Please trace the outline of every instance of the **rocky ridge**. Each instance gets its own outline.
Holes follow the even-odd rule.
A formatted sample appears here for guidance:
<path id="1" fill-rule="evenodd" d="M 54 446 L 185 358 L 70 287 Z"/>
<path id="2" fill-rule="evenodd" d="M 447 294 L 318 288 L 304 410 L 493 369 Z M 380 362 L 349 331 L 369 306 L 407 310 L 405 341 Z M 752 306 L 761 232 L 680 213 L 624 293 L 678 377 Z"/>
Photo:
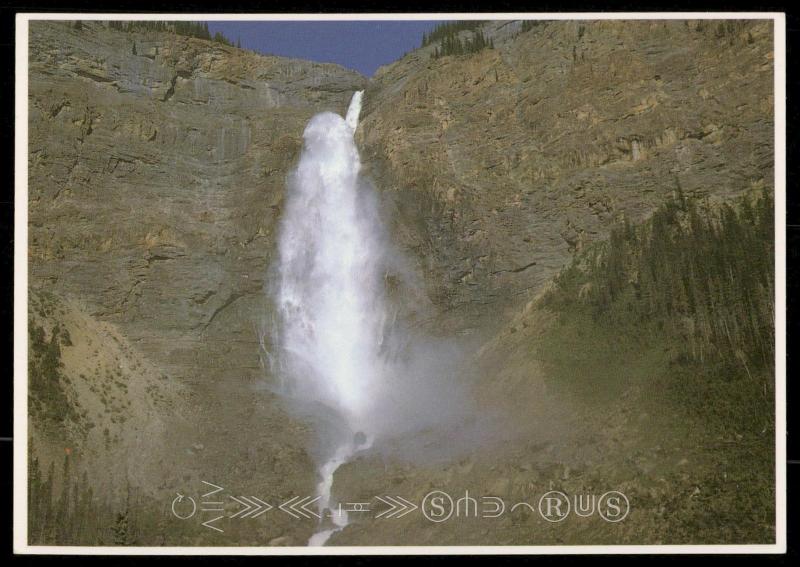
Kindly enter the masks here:
<path id="1" fill-rule="evenodd" d="M 422 48 L 379 70 L 367 88 L 359 133 L 364 159 L 381 190 L 394 202 L 398 228 L 428 277 L 430 293 L 441 308 L 460 312 L 468 318 L 530 300 L 573 254 L 591 242 L 606 237 L 611 226 L 626 217 L 633 223 L 644 219 L 675 190 L 724 201 L 753 187 L 771 186 L 773 151 L 773 65 L 771 22 L 663 21 L 600 21 L 542 22 L 525 32 L 519 22 L 490 22 L 483 27 L 496 46 L 471 55 L 430 58 L 435 45 Z"/>

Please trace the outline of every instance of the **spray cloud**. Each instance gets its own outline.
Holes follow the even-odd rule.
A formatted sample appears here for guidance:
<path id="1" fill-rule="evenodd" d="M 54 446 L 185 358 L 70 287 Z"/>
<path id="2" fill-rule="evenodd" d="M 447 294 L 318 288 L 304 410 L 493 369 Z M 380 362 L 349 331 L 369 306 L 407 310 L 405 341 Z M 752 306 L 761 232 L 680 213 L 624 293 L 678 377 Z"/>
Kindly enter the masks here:
<path id="1" fill-rule="evenodd" d="M 397 251 L 392 250 L 380 215 L 377 198 L 370 184 L 360 177 L 361 163 L 354 139 L 360 111 L 362 92 L 355 92 L 345 118 L 330 112 L 317 113 L 309 122 L 303 134 L 304 144 L 297 168 L 289 178 L 287 201 L 280 232 L 275 282 L 271 291 L 279 315 L 274 340 L 277 347 L 278 373 L 281 380 L 280 391 L 291 407 L 315 423 L 319 434 L 316 453 L 320 461 L 319 508 L 331 507 L 330 494 L 333 472 L 359 450 L 363 450 L 393 436 L 433 427 L 465 407 L 453 385 L 442 380 L 448 371 L 441 364 L 442 349 L 423 348 L 399 321 L 387 295 L 386 275 L 399 266 Z M 322 544 L 334 529 L 322 531 L 309 543 Z M 342 516 L 333 520 L 339 528 L 347 523 Z"/>

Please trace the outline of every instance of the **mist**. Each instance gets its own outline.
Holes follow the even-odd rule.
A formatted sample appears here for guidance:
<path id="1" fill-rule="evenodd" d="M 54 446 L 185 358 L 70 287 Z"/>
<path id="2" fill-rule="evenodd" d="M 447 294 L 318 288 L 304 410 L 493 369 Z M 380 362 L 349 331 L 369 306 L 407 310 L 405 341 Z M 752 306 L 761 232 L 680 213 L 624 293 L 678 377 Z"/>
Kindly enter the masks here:
<path id="1" fill-rule="evenodd" d="M 374 450 L 410 458 L 423 455 L 423 446 L 470 417 L 472 408 L 465 377 L 463 348 L 456 340 L 432 337 L 406 320 L 409 302 L 425 309 L 420 280 L 407 258 L 392 244 L 377 195 L 371 183 L 360 175 L 361 163 L 353 137 L 358 124 L 362 93 L 356 92 L 345 118 L 327 111 L 314 116 L 305 128 L 303 149 L 297 167 L 288 179 L 286 206 L 280 228 L 277 263 L 273 267 L 269 293 L 276 308 L 277 320 L 273 322 L 273 369 L 278 378 L 275 389 L 291 412 L 312 424 L 316 431 L 315 446 L 308 448 L 318 461 L 321 481 L 318 488 L 321 511 L 330 506 L 330 487 L 335 470 L 359 451 Z M 332 530 L 328 530 L 311 544 L 322 544 Z M 333 519 L 338 528 L 346 524 L 346 518 Z"/>

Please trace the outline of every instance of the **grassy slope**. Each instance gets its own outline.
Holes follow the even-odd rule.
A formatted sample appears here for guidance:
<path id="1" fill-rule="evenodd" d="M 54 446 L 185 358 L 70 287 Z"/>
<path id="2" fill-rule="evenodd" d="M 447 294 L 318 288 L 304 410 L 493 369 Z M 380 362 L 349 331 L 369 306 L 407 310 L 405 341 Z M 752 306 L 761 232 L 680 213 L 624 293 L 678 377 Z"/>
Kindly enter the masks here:
<path id="1" fill-rule="evenodd" d="M 652 220 L 640 226 L 624 228 L 629 235 L 623 248 L 609 251 L 620 235 L 586 250 L 545 295 L 527 305 L 505 330 L 476 353 L 475 364 L 485 377 L 476 393 L 484 416 L 496 408 L 507 419 L 489 444 L 476 441 L 472 452 L 448 463 L 409 463 L 365 455 L 337 471 L 335 493 L 354 502 L 390 491 L 418 503 L 434 487 L 453 494 L 496 495 L 510 503 L 537 498 L 550 489 L 573 495 L 619 490 L 631 499 L 631 516 L 616 525 L 593 518 L 573 518 L 555 525 L 521 509 L 492 520 L 463 518 L 434 525 L 415 513 L 391 522 L 354 517 L 354 523 L 331 538 L 334 545 L 383 543 L 399 545 L 684 544 L 765 543 L 774 542 L 773 364 L 760 362 L 760 347 L 748 349 L 735 332 L 711 333 L 723 315 L 731 326 L 756 313 L 762 319 L 770 313 L 770 287 L 759 286 L 750 254 L 720 252 L 728 244 L 719 225 L 721 209 L 698 205 L 695 233 L 686 228 L 690 208 L 669 203 L 653 218 L 665 221 L 658 246 L 651 246 Z M 739 276 L 749 284 L 716 292 L 727 296 L 724 309 L 716 298 L 666 303 L 659 298 L 681 297 L 674 286 L 693 282 L 682 277 L 684 268 L 713 264 L 723 254 L 720 270 L 706 272 L 712 284 L 723 274 Z M 747 251 L 763 254 L 765 264 L 771 264 L 771 254 L 757 250 L 771 244 L 770 216 L 744 216 L 728 221 Z M 660 261 L 669 277 L 660 276 L 647 285 L 640 277 L 641 267 L 666 251 L 671 259 Z M 764 331 L 762 343 L 768 342 L 773 322 L 768 317 L 739 332 Z M 686 321 L 710 317 L 709 326 L 695 324 L 696 336 L 686 336 Z M 711 244 L 690 248 L 684 240 L 700 236 Z M 765 309 L 751 309 L 757 299 Z"/>
<path id="2" fill-rule="evenodd" d="M 29 430 L 29 535 L 32 544 L 92 544 L 132 543 L 140 533 L 157 534 L 165 516 L 162 502 L 154 500 L 153 490 L 158 483 L 159 442 L 167 426 L 167 416 L 179 417 L 181 388 L 137 353 L 136 349 L 111 325 L 92 318 L 77 304 L 46 292 L 32 290 L 29 311 L 30 340 L 29 345 Z M 143 511 L 152 521 L 137 522 L 135 516 Z"/>
<path id="3" fill-rule="evenodd" d="M 586 406 L 619 408 L 617 401 L 626 391 L 646 418 L 646 427 L 641 428 L 643 450 L 657 442 L 662 450 L 682 455 L 693 470 L 683 480 L 679 472 L 669 481 L 674 484 L 665 514 L 673 516 L 668 537 L 676 542 L 771 542 L 774 528 L 774 367 L 770 356 L 773 327 L 771 316 L 772 287 L 760 284 L 762 274 L 771 281 L 771 270 L 764 274 L 752 273 L 772 264 L 771 242 L 772 224 L 770 195 L 765 194 L 722 210 L 679 198 L 666 204 L 653 219 L 639 227 L 619 227 L 634 235 L 622 246 L 612 240 L 588 251 L 563 273 L 543 303 L 558 316 L 536 345 L 537 356 L 544 362 L 548 384 L 556 392 Z M 674 277 L 657 280 L 662 297 L 680 297 L 679 287 L 689 287 L 694 265 L 719 266 L 718 274 L 710 267 L 706 276 L 714 289 L 718 275 L 734 281 L 733 290 L 717 292 L 726 298 L 694 298 L 694 303 L 673 301 L 669 308 L 643 297 L 641 279 L 645 264 L 665 261 L 652 255 L 664 254 L 672 259 L 663 265 L 662 275 L 671 272 Z M 688 335 L 702 316 L 714 321 L 725 318 L 740 331 Z M 741 254 L 726 254 L 732 239 L 745 242 Z M 698 237 L 709 244 L 700 250 L 690 248 Z M 653 223 L 665 221 L 664 232 L 656 234 Z M 753 262 L 752 254 L 760 254 L 761 264 Z M 686 218 L 695 213 L 694 229 Z M 705 348 L 701 359 L 699 344 Z"/>

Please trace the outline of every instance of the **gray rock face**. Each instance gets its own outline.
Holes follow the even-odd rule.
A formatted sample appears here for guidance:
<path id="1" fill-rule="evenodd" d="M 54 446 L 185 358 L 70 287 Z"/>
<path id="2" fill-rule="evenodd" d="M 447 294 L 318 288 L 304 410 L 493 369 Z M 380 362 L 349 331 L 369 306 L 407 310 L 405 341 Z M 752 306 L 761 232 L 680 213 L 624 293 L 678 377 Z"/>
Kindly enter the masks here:
<path id="1" fill-rule="evenodd" d="M 365 93 L 360 132 L 364 160 L 380 188 L 396 203 L 399 232 L 419 258 L 433 297 L 443 308 L 469 313 L 490 312 L 534 295 L 582 246 L 603 236 L 624 215 L 634 222 L 643 219 L 674 190 L 724 199 L 761 185 L 772 185 L 773 135 L 773 50 L 771 22 L 545 22 L 524 33 L 519 22 L 492 22 L 485 28 L 496 47 L 465 56 L 431 57 L 431 45 L 379 70 Z"/>
<path id="2" fill-rule="evenodd" d="M 316 468 L 303 448 L 308 429 L 287 416 L 268 392 L 254 390 L 268 376 L 260 363 L 260 335 L 269 321 L 264 290 L 288 172 L 297 160 L 306 121 L 322 109 L 344 113 L 353 91 L 364 87 L 365 78 L 338 66 L 262 56 L 210 42 L 164 33 L 130 33 L 112 30 L 99 23 L 85 23 L 79 31 L 66 22 L 33 22 L 30 27 L 29 126 L 29 235 L 30 285 L 79 302 L 91 317 L 116 325 L 137 351 L 160 368 L 168 380 L 189 386 L 180 402 L 182 413 L 194 416 L 188 423 L 167 426 L 165 438 L 139 440 L 160 453 L 165 476 L 143 488 L 189 489 L 203 479 L 257 495 L 313 493 Z M 299 526 L 283 514 L 274 516 L 274 531 L 299 530 L 300 541 L 313 526 Z M 259 534 L 243 534 L 241 540 L 262 545 Z M 175 476 L 182 485 L 166 484 Z"/>
<path id="3" fill-rule="evenodd" d="M 363 77 L 339 67 L 256 55 L 222 45 L 169 34 L 122 33 L 91 23 L 76 31 L 66 23 L 35 23 L 31 24 L 30 75 L 30 245 L 32 284 L 82 298 L 94 315 L 121 323 L 142 349 L 166 366 L 172 376 L 189 382 L 251 380 L 260 374 L 255 327 L 287 173 L 297 158 L 305 122 L 318 110 L 344 111 L 353 91 L 363 87 Z"/>

